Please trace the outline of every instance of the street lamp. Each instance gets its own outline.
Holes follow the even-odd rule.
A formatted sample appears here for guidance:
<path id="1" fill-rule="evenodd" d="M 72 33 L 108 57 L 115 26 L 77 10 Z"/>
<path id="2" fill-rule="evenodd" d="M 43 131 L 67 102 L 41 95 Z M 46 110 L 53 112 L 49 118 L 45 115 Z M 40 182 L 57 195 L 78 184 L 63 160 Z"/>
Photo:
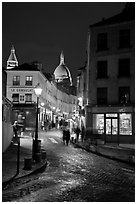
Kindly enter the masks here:
<path id="1" fill-rule="evenodd" d="M 38 111 L 39 97 L 40 96 L 42 92 L 42 88 L 41 88 L 39 83 L 38 83 L 35 88 L 34 90 L 37 97 L 37 101 L 36 112 L 36 122 L 35 137 L 35 142 L 33 139 L 33 157 L 35 160 L 35 154 L 38 153 L 38 141 L 39 143 L 38 138 Z"/>

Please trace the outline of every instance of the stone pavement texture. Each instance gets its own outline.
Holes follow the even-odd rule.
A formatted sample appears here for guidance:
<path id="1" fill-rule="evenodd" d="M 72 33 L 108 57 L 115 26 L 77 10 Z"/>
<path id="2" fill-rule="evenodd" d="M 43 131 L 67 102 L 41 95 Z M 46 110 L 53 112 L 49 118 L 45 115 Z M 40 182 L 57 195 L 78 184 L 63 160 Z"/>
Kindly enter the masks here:
<path id="1" fill-rule="evenodd" d="M 32 169 L 30 170 L 24 170 L 24 159 L 27 158 L 32 158 L 32 140 L 31 136 L 22 136 L 20 139 L 20 164 L 19 173 L 20 174 L 16 175 L 17 171 L 17 144 L 14 142 L 12 142 L 8 149 L 2 154 L 2 180 L 3 184 L 9 182 L 13 178 L 17 178 L 26 176 L 29 174 L 37 172 L 42 169 L 47 167 L 46 166 L 47 162 L 46 159 L 41 161 L 40 163 L 32 163 Z M 119 146 L 115 144 L 95 145 L 90 145 L 85 142 L 82 143 L 81 141 L 80 141 L 73 145 L 75 145 L 88 151 L 98 154 L 102 156 L 106 156 L 112 159 L 116 159 L 122 161 L 134 164 L 135 162 L 135 145 L 128 144 L 124 145 L 125 144 L 120 144 Z M 58 133 L 63 134 L 58 130 L 57 129 Z"/>

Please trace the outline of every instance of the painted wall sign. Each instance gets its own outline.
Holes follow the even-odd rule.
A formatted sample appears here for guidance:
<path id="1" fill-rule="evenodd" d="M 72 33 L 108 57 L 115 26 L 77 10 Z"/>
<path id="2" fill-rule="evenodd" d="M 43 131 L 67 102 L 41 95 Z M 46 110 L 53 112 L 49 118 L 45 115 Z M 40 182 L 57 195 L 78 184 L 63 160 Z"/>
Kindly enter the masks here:
<path id="1" fill-rule="evenodd" d="M 11 88 L 11 92 L 22 93 L 28 93 L 33 92 L 33 89 L 31 88 Z"/>

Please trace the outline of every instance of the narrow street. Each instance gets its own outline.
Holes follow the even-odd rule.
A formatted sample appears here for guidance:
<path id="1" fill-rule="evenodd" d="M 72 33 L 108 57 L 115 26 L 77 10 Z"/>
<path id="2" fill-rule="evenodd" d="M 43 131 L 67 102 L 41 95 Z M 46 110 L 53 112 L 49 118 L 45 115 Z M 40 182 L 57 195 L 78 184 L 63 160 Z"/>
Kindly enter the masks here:
<path id="1" fill-rule="evenodd" d="M 76 148 L 72 143 L 67 146 L 63 145 L 61 134 L 57 131 L 52 131 L 47 133 L 44 131 L 39 134 L 39 137 L 42 141 L 42 146 L 47 150 L 47 156 L 48 164 L 45 172 L 30 176 L 26 178 L 18 180 L 12 183 L 7 189 L 3 190 L 3 202 L 7 201 L 18 202 L 62 202 L 66 201 L 73 202 L 135 202 L 135 195 L 134 191 L 135 185 L 135 171 L 134 167 L 124 163 L 115 161 L 87 152 L 84 149 Z"/>

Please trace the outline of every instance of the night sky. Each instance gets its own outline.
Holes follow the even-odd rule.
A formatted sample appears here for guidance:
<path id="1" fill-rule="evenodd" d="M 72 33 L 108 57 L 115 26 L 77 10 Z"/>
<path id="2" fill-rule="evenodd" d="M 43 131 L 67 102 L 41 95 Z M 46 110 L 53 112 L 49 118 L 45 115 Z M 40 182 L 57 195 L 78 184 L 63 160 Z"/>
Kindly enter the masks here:
<path id="1" fill-rule="evenodd" d="M 65 64 L 69 69 L 72 75 L 74 84 L 76 84 L 77 69 L 84 66 L 86 58 L 86 54 L 87 34 L 89 25 L 93 24 L 99 21 L 104 17 L 107 18 L 112 16 L 121 12 L 125 5 L 125 3 L 115 2 L 86 2 L 88 3 L 80 2 L 40 2 L 42 3 L 34 2 L 2 2 L 2 64 L 5 68 L 6 62 L 10 54 L 11 45 L 13 44 L 15 48 L 18 61 L 20 65 L 27 62 L 37 61 L 41 62 L 44 70 L 48 73 L 53 73 L 55 69 L 59 63 L 59 58 L 62 49 L 64 51 L 65 59 Z"/>

